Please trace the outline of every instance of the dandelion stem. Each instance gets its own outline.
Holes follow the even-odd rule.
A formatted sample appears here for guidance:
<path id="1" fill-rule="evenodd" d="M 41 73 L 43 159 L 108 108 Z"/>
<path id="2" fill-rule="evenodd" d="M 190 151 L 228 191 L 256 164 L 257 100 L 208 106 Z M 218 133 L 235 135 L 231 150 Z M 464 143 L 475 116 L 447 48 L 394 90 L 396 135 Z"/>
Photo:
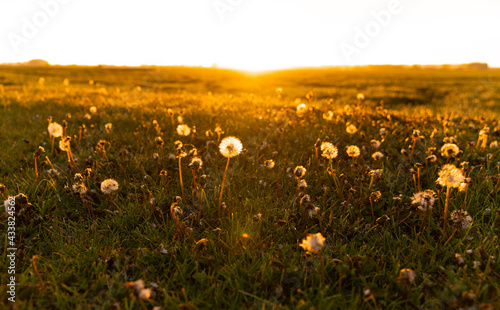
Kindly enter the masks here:
<path id="1" fill-rule="evenodd" d="M 422 191 L 421 190 L 420 181 L 420 168 L 417 168 L 417 175 L 418 181 L 417 185 L 418 183 L 417 189 L 418 187 L 418 192 Z"/>
<path id="2" fill-rule="evenodd" d="M 447 186 L 446 195 L 445 207 L 444 212 L 444 223 L 443 228 L 447 235 L 448 236 L 447 226 L 448 214 L 449 200 L 450 188 L 451 187 Z"/>
<path id="3" fill-rule="evenodd" d="M 316 169 L 319 170 L 319 160 L 318 147 L 315 147 L 316 157 Z M 330 168 L 331 166 L 331 159 L 330 161 Z"/>
<path id="4" fill-rule="evenodd" d="M 196 193 L 200 207 L 200 214 L 203 214 L 203 205 L 201 195 L 200 196 L 198 185 L 197 185 L 195 172 L 196 171 L 192 170 L 193 178 L 193 186 L 196 192 Z"/>
<path id="5" fill-rule="evenodd" d="M 221 214 L 221 206 L 223 194 L 224 185 L 226 177 L 226 174 L 228 169 L 230 158 L 229 156 L 228 158 L 222 182 L 220 195 L 218 209 L 218 216 L 220 220 Z"/>
<path id="6" fill-rule="evenodd" d="M 43 288 L 45 288 L 45 285 L 43 280 L 40 274 L 36 265 L 36 259 L 38 259 L 38 255 L 34 255 L 32 259 L 32 263 L 34 271 L 39 281 Z"/>
<path id="7" fill-rule="evenodd" d="M 179 156 L 179 174 L 181 189 L 183 199 L 185 200 L 185 196 L 183 186 L 182 172 L 181 163 L 181 158 L 183 157 Z"/>
<path id="8" fill-rule="evenodd" d="M 35 164 L 35 168 L 36 182 L 38 185 L 39 181 L 39 178 L 37 166 L 37 157 L 34 158 Z"/>

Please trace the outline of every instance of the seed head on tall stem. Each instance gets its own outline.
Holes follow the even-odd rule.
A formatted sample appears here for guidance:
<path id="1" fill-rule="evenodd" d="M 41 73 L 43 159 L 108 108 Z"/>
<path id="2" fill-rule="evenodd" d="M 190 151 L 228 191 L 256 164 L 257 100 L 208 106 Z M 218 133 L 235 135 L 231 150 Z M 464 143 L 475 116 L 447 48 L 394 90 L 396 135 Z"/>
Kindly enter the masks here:
<path id="1" fill-rule="evenodd" d="M 219 149 L 222 155 L 227 158 L 226 168 L 225 169 L 221 189 L 219 200 L 218 216 L 220 219 L 221 213 L 221 209 L 223 193 L 224 185 L 229 164 L 230 158 L 234 157 L 240 154 L 243 150 L 243 146 L 241 142 L 238 138 L 230 136 L 223 139 L 222 140 L 219 146 Z"/>
<path id="2" fill-rule="evenodd" d="M 458 188 L 464 182 L 465 178 L 460 169 L 453 165 L 447 164 L 442 167 L 438 174 L 439 176 L 436 182 L 442 186 L 446 188 L 446 198 L 444 212 L 444 220 L 443 229 L 448 236 L 447 227 L 448 213 L 449 201 L 449 197 L 451 188 Z"/>

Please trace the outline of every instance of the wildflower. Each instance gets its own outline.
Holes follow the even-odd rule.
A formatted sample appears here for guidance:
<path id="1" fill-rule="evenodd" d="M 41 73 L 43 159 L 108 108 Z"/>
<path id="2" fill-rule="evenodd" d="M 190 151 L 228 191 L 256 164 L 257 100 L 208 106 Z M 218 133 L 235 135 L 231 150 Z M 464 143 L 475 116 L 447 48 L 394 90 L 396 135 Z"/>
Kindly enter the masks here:
<path id="1" fill-rule="evenodd" d="M 382 137 L 385 137 L 386 135 L 386 129 L 384 128 L 380 128 L 379 132 Z"/>
<path id="2" fill-rule="evenodd" d="M 178 124 L 176 131 L 177 129 L 177 134 L 181 136 L 188 136 L 191 132 L 191 131 L 190 127 L 184 124 L 180 124 L 179 126 Z"/>
<path id="3" fill-rule="evenodd" d="M 223 139 L 220 144 L 219 147 L 221 153 L 224 157 L 229 158 L 235 157 L 241 153 L 243 148 L 241 141 L 238 138 L 230 136 Z"/>
<path id="4" fill-rule="evenodd" d="M 70 84 L 69 79 L 65 78 L 63 81 L 63 85 L 67 87 L 68 85 L 69 87 L 69 82 Z"/>
<path id="5" fill-rule="evenodd" d="M 346 131 L 347 133 L 352 134 L 356 133 L 357 131 L 357 129 L 355 125 L 351 124 L 349 124 L 348 126 L 347 124 Z"/>
<path id="6" fill-rule="evenodd" d="M 373 148 L 375 148 L 375 149 L 380 147 L 381 143 L 380 141 L 373 139 L 370 143 Z"/>
<path id="7" fill-rule="evenodd" d="M 109 194 L 117 190 L 118 190 L 119 186 L 118 182 L 116 180 L 112 179 L 105 179 L 101 184 L 101 191 L 105 194 Z"/>
<path id="8" fill-rule="evenodd" d="M 63 132 L 63 129 L 61 125 L 55 122 L 53 122 L 49 124 L 48 129 L 50 136 L 54 137 L 58 137 L 62 136 Z"/>
<path id="9" fill-rule="evenodd" d="M 468 230 L 472 223 L 472 218 L 467 211 L 461 210 L 454 210 L 450 215 L 450 220 L 454 225 L 454 226 L 463 230 Z"/>
<path id="10" fill-rule="evenodd" d="M 275 164 L 274 160 L 270 159 L 271 160 L 267 160 L 264 162 L 264 166 L 269 169 L 270 169 L 274 168 Z"/>
<path id="11" fill-rule="evenodd" d="M 360 100 L 360 101 L 365 99 L 365 97 L 363 93 L 358 93 L 357 95 L 357 99 Z"/>
<path id="12" fill-rule="evenodd" d="M 494 141 L 490 143 L 490 148 L 498 148 L 498 141 Z"/>
<path id="13" fill-rule="evenodd" d="M 106 132 L 107 132 L 109 133 L 112 129 L 112 123 L 107 123 L 106 125 L 105 123 L 105 128 Z"/>
<path id="14" fill-rule="evenodd" d="M 95 106 L 91 106 L 93 107 L 90 107 L 89 111 L 91 112 L 89 113 L 95 114 L 97 112 L 97 108 Z"/>
<path id="15" fill-rule="evenodd" d="M 40 77 L 38 81 L 38 83 L 41 87 L 42 86 L 45 84 L 45 78 L 41 77 Z"/>
<path id="16" fill-rule="evenodd" d="M 330 160 L 336 158 L 338 155 L 338 149 L 332 143 L 328 142 L 323 142 L 321 145 L 322 156 Z"/>
<path id="17" fill-rule="evenodd" d="M 412 202 L 412 205 L 418 205 L 418 209 L 421 211 L 428 212 L 433 206 L 435 202 L 435 192 L 431 190 L 424 190 L 426 191 L 415 193 L 411 198 Z"/>
<path id="18" fill-rule="evenodd" d="M 456 157 L 459 153 L 460 150 L 459 149 L 456 144 L 448 143 L 446 144 L 444 144 L 441 149 L 441 155 L 445 157 Z"/>
<path id="19" fill-rule="evenodd" d="M 407 285 L 414 282 L 416 275 L 415 271 L 414 271 L 410 269 L 401 269 L 398 277 L 398 281 Z"/>
<path id="20" fill-rule="evenodd" d="M 450 164 L 447 164 L 442 167 L 438 174 L 440 176 L 439 177 L 436 182 L 441 185 L 441 186 L 446 187 L 458 188 L 464 180 L 465 178 L 463 175 L 461 170 Z"/>
<path id="21" fill-rule="evenodd" d="M 312 253 L 319 253 L 326 239 L 323 237 L 321 233 L 316 233 L 318 234 L 309 234 L 306 239 L 303 239 L 301 244 L 299 246 L 301 247 L 305 250 Z"/>
<path id="22" fill-rule="evenodd" d="M 157 153 L 153 153 L 153 158 L 155 161 L 159 160 L 159 154 Z"/>
<path id="23" fill-rule="evenodd" d="M 372 154 L 372 157 L 373 159 L 378 161 L 379 160 L 380 160 L 385 156 L 380 152 L 376 152 Z"/>
<path id="24" fill-rule="evenodd" d="M 302 166 L 297 166 L 294 170 L 294 175 L 298 178 L 300 179 L 301 178 L 305 175 L 307 170 Z"/>
<path id="25" fill-rule="evenodd" d="M 355 158 L 359 156 L 360 155 L 360 151 L 359 147 L 358 147 L 354 145 L 351 145 L 347 147 L 347 151 L 346 151 L 349 157 Z"/>
<path id="26" fill-rule="evenodd" d="M 84 115 L 84 119 L 89 120 L 91 119 L 91 115 L 87 113 Z"/>

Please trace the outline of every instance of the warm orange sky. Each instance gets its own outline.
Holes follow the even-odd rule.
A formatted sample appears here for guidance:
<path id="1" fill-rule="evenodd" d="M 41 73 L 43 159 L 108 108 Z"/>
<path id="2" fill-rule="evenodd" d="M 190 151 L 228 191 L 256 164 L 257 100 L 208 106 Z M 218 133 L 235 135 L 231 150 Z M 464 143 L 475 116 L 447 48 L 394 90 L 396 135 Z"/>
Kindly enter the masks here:
<path id="1" fill-rule="evenodd" d="M 36 58 L 44 59 L 53 64 L 176 65 L 209 66 L 215 63 L 220 66 L 248 70 L 264 70 L 304 66 L 384 64 L 429 64 L 487 62 L 492 66 L 500 67 L 500 1 L 496 0 L 246 0 L 146 0 L 142 1 L 120 0 L 38 0 L 34 1 L 0 0 L 0 63 L 25 61 Z"/>

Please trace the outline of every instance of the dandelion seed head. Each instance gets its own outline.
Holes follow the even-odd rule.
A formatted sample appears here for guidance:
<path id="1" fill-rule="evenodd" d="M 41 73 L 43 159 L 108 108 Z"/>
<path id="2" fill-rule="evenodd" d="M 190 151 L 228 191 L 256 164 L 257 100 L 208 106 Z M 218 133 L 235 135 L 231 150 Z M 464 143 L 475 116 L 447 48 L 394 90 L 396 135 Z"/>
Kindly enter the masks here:
<path id="1" fill-rule="evenodd" d="M 411 198 L 412 202 L 411 200 L 412 205 L 417 205 L 419 210 L 422 211 L 426 212 L 432 208 L 435 202 L 435 192 L 431 190 L 424 190 L 426 191 L 415 193 Z"/>
<path id="2" fill-rule="evenodd" d="M 416 277 L 416 274 L 414 270 L 408 269 L 404 268 L 406 269 L 401 269 L 399 274 L 398 279 L 400 282 L 408 284 L 413 283 Z"/>
<path id="3" fill-rule="evenodd" d="M 350 134 L 353 134 L 357 132 L 357 128 L 356 126 L 352 124 L 348 124 L 346 128 L 346 132 Z"/>
<path id="4" fill-rule="evenodd" d="M 149 289 L 143 289 L 139 291 L 138 296 L 141 299 L 149 299 L 151 297 L 151 293 L 152 293 L 151 289 L 147 288 Z"/>
<path id="5" fill-rule="evenodd" d="M 66 152 L 70 149 L 70 145 L 71 137 L 67 136 L 66 138 L 62 138 L 59 142 L 59 147 L 61 150 L 62 151 Z"/>
<path id="6" fill-rule="evenodd" d="M 118 190 L 119 186 L 118 182 L 116 180 L 112 179 L 105 179 L 101 184 L 101 191 L 105 194 L 109 194 L 117 190 Z"/>
<path id="7" fill-rule="evenodd" d="M 463 210 L 455 210 L 451 212 L 450 217 L 450 222 L 456 227 L 463 230 L 467 230 L 472 224 L 472 218 L 467 211 Z"/>
<path id="8" fill-rule="evenodd" d="M 447 158 L 451 157 L 455 157 L 459 154 L 460 150 L 459 150 L 458 146 L 452 143 L 447 143 L 443 145 L 440 151 L 441 151 L 441 156 L 447 157 Z"/>
<path id="9" fill-rule="evenodd" d="M 297 166 L 294 170 L 294 174 L 297 178 L 301 178 L 305 176 L 307 169 L 302 166 Z"/>
<path id="10" fill-rule="evenodd" d="M 439 177 L 436 182 L 442 186 L 445 187 L 458 188 L 464 180 L 465 178 L 462 173 L 462 171 L 451 164 L 447 164 L 442 167 L 438 174 L 440 176 Z"/>
<path id="11" fill-rule="evenodd" d="M 308 110 L 306 104 L 302 103 L 298 105 L 296 109 L 298 110 L 296 111 L 299 116 L 300 116 L 304 115 L 307 111 Z"/>
<path id="12" fill-rule="evenodd" d="M 372 154 L 372 157 L 373 159 L 378 161 L 382 159 L 385 156 L 380 152 L 376 152 Z"/>
<path id="13" fill-rule="evenodd" d="M 328 111 L 323 114 L 323 118 L 328 121 L 331 121 L 332 120 L 334 115 L 333 111 Z"/>
<path id="14" fill-rule="evenodd" d="M 381 143 L 380 141 L 374 139 L 370 141 L 371 146 L 376 149 L 380 147 Z"/>
<path id="15" fill-rule="evenodd" d="M 183 136 L 188 136 L 191 132 L 191 131 L 190 127 L 184 124 L 179 124 L 181 125 L 178 125 L 176 130 L 178 135 Z"/>
<path id="16" fill-rule="evenodd" d="M 77 183 L 72 186 L 73 192 L 78 194 L 83 195 L 87 192 L 87 188 L 84 184 L 80 183 Z"/>
<path id="17" fill-rule="evenodd" d="M 53 137 L 57 137 L 55 138 L 62 136 L 63 132 L 63 129 L 61 125 L 55 122 L 53 122 L 49 124 L 48 128 L 49 134 Z"/>
<path id="18" fill-rule="evenodd" d="M 303 249 L 309 252 L 314 253 L 319 253 L 324 244 L 325 239 L 320 232 L 316 234 L 309 234 L 306 239 L 303 239 L 301 244 L 300 245 Z"/>
<path id="19" fill-rule="evenodd" d="M 437 161 L 437 156 L 435 155 L 431 155 L 427 157 L 426 160 L 428 162 L 432 163 Z"/>
<path id="20" fill-rule="evenodd" d="M 336 158 L 338 155 L 338 149 L 332 143 L 328 142 L 323 142 L 321 145 L 322 156 L 330 160 Z"/>
<path id="21" fill-rule="evenodd" d="M 190 164 L 188 165 L 192 170 L 197 171 L 202 167 L 203 163 L 202 159 L 198 157 L 193 157 L 191 160 Z"/>
<path id="22" fill-rule="evenodd" d="M 241 142 L 238 138 L 231 136 L 223 139 L 219 145 L 219 149 L 222 155 L 227 158 L 231 158 L 236 156 L 240 154 L 243 150 L 243 146 Z"/>
<path id="23" fill-rule="evenodd" d="M 359 147 L 354 145 L 349 145 L 351 146 L 348 146 L 346 151 L 349 157 L 355 158 L 359 156 L 360 155 L 360 151 Z"/>
<path id="24" fill-rule="evenodd" d="M 303 179 L 300 180 L 298 185 L 299 189 L 304 190 L 307 188 L 307 184 L 305 180 Z"/>
<path id="25" fill-rule="evenodd" d="M 275 164 L 274 160 L 270 159 L 271 160 L 267 160 L 264 162 L 264 166 L 269 169 L 270 169 L 274 168 Z"/>

